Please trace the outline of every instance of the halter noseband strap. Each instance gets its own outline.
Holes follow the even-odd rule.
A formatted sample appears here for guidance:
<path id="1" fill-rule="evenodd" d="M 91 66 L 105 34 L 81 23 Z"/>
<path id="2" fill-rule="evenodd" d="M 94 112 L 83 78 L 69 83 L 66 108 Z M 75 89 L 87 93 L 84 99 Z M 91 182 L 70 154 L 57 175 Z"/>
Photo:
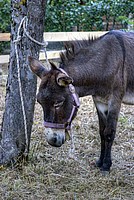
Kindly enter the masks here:
<path id="1" fill-rule="evenodd" d="M 75 90 L 75 87 L 71 84 L 69 84 L 69 89 L 71 93 L 74 103 L 73 106 L 69 119 L 63 124 L 48 122 L 44 121 L 44 125 L 46 128 L 50 128 L 61 129 L 70 130 L 71 126 L 71 124 L 73 117 L 75 113 L 78 109 L 80 105 L 80 103 L 78 95 Z M 68 76 L 68 74 L 62 69 L 58 68 L 59 72 L 60 71 Z"/>

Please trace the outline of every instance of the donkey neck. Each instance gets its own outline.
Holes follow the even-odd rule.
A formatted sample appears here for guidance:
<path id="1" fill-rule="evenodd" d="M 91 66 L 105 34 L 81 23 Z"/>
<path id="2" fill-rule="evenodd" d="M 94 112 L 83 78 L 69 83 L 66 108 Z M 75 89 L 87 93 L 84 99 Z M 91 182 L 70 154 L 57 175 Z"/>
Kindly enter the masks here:
<path id="1" fill-rule="evenodd" d="M 96 93 L 98 94 L 99 92 L 104 90 L 104 80 L 102 80 L 102 77 L 98 70 L 94 68 L 87 64 L 85 65 L 81 65 L 83 66 L 77 67 L 79 66 L 78 64 L 76 69 L 76 67 L 71 68 L 66 68 L 65 70 L 68 74 L 73 80 L 74 81 L 73 84 L 75 86 L 76 90 L 77 94 L 78 92 L 79 97 L 83 97 L 89 95 L 95 95 Z"/>
<path id="2" fill-rule="evenodd" d="M 104 37 L 101 38 L 91 42 L 90 45 L 88 44 L 82 46 L 82 48 L 81 49 L 81 45 L 76 52 L 72 53 L 72 58 L 70 55 L 70 50 L 68 49 L 66 54 L 67 62 L 66 61 L 64 57 L 65 65 L 63 62 L 63 68 L 74 81 L 73 84 L 76 88 L 77 94 L 81 97 L 89 95 L 101 95 L 105 93 L 110 89 L 113 84 L 113 79 L 116 69 L 117 68 L 110 68 L 109 65 L 109 60 L 106 58 L 112 53 L 112 49 L 110 48 L 107 49 L 107 55 L 106 53 L 105 46 L 105 42 L 106 41 L 102 42 L 103 38 Z M 74 47 L 75 49 L 75 44 Z"/>

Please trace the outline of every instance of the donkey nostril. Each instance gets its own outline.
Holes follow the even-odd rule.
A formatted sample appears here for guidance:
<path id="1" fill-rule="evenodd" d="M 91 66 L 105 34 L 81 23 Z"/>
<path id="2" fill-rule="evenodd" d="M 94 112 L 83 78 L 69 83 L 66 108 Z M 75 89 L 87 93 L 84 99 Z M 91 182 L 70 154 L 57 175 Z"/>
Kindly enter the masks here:
<path id="1" fill-rule="evenodd" d="M 63 137 L 62 139 L 62 143 L 63 145 L 65 141 Z"/>
<path id="2" fill-rule="evenodd" d="M 53 139 L 54 144 L 55 143 L 57 142 L 57 138 L 55 136 Z"/>

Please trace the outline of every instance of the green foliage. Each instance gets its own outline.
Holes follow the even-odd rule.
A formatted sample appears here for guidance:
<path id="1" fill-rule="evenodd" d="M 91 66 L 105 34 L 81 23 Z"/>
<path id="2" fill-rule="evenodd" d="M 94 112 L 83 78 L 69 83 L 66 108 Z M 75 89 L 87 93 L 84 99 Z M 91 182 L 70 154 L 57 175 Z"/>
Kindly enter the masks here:
<path id="1" fill-rule="evenodd" d="M 0 0 L 0 32 L 10 32 L 10 0 Z"/>
<path id="2" fill-rule="evenodd" d="M 48 0 L 47 6 L 46 17 L 45 30 L 48 31 L 71 31 L 73 26 L 77 26 L 78 30 L 83 31 L 100 30 L 104 30 L 108 29 L 109 21 L 112 21 L 113 25 L 113 29 L 114 28 L 115 22 L 120 22 L 123 28 L 125 23 L 126 27 L 128 23 L 133 25 L 133 20 L 128 18 L 130 13 L 134 14 L 134 4 L 133 0 L 73 0 L 69 1 L 61 0 Z M 10 0 L 0 0 L 0 32 L 9 32 L 10 30 Z M 106 25 L 104 28 L 104 16 Z M 21 1 L 24 2 L 26 1 Z"/>
<path id="3" fill-rule="evenodd" d="M 10 0 L 0 0 L 0 32 L 10 32 Z M 9 44 L 10 46 L 9 42 L 0 42 L 0 53 L 1 53 L 5 50 L 3 49 L 9 48 Z"/>
<path id="4" fill-rule="evenodd" d="M 112 29 L 113 27 L 114 29 L 115 22 L 117 21 L 121 23 L 123 29 L 125 23 L 126 26 L 129 22 L 129 18 L 128 18 L 130 13 L 133 13 L 134 9 L 134 4 L 133 0 L 121 0 L 123 1 L 117 0 L 82 0 L 84 1 L 78 0 L 67 1 L 61 0 L 49 0 L 48 3 L 46 17 L 46 31 L 71 31 L 71 30 L 73 26 L 77 26 L 79 31 L 80 30 L 86 31 L 97 30 L 104 30 L 103 23 L 103 18 L 105 15 L 106 25 L 106 31 L 108 28 L 109 23 L 112 19 L 113 25 Z M 121 20 L 120 16 L 122 16 L 127 20 Z"/>
<path id="5" fill-rule="evenodd" d="M 91 3 L 85 1 L 84 5 L 80 5 L 80 1 L 74 0 L 66 2 L 68 1 L 65 1 L 61 0 L 57 1 L 53 0 L 48 2 L 46 17 L 46 31 L 69 31 L 73 28 L 71 27 L 77 26 L 78 28 L 78 30 L 91 30 L 95 23 L 98 28 L 98 21 L 100 26 L 102 24 L 101 21 L 100 16 L 96 15 L 95 17 L 94 12 L 96 12 L 96 7 L 93 7 L 91 10 Z"/>
<path id="6" fill-rule="evenodd" d="M 10 48 L 10 42 L 0 42 L 0 54 L 4 54 L 2 53 L 7 54 L 9 54 L 9 51 L 6 50 Z"/>

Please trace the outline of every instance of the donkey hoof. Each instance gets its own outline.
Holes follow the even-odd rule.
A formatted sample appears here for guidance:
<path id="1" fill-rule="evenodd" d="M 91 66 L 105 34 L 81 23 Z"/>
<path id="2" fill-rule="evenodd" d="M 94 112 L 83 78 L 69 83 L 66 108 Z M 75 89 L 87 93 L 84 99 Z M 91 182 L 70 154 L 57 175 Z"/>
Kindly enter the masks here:
<path id="1" fill-rule="evenodd" d="M 102 162 L 100 159 L 96 161 L 96 167 L 101 168 L 103 164 L 103 160 Z"/>
<path id="2" fill-rule="evenodd" d="M 103 164 L 100 168 L 101 173 L 104 174 L 109 174 L 110 170 L 111 164 L 107 164 L 103 163 Z"/>
<path id="3" fill-rule="evenodd" d="M 111 171 L 107 171 L 101 170 L 100 171 L 103 177 L 104 176 L 109 176 L 110 172 Z"/>

